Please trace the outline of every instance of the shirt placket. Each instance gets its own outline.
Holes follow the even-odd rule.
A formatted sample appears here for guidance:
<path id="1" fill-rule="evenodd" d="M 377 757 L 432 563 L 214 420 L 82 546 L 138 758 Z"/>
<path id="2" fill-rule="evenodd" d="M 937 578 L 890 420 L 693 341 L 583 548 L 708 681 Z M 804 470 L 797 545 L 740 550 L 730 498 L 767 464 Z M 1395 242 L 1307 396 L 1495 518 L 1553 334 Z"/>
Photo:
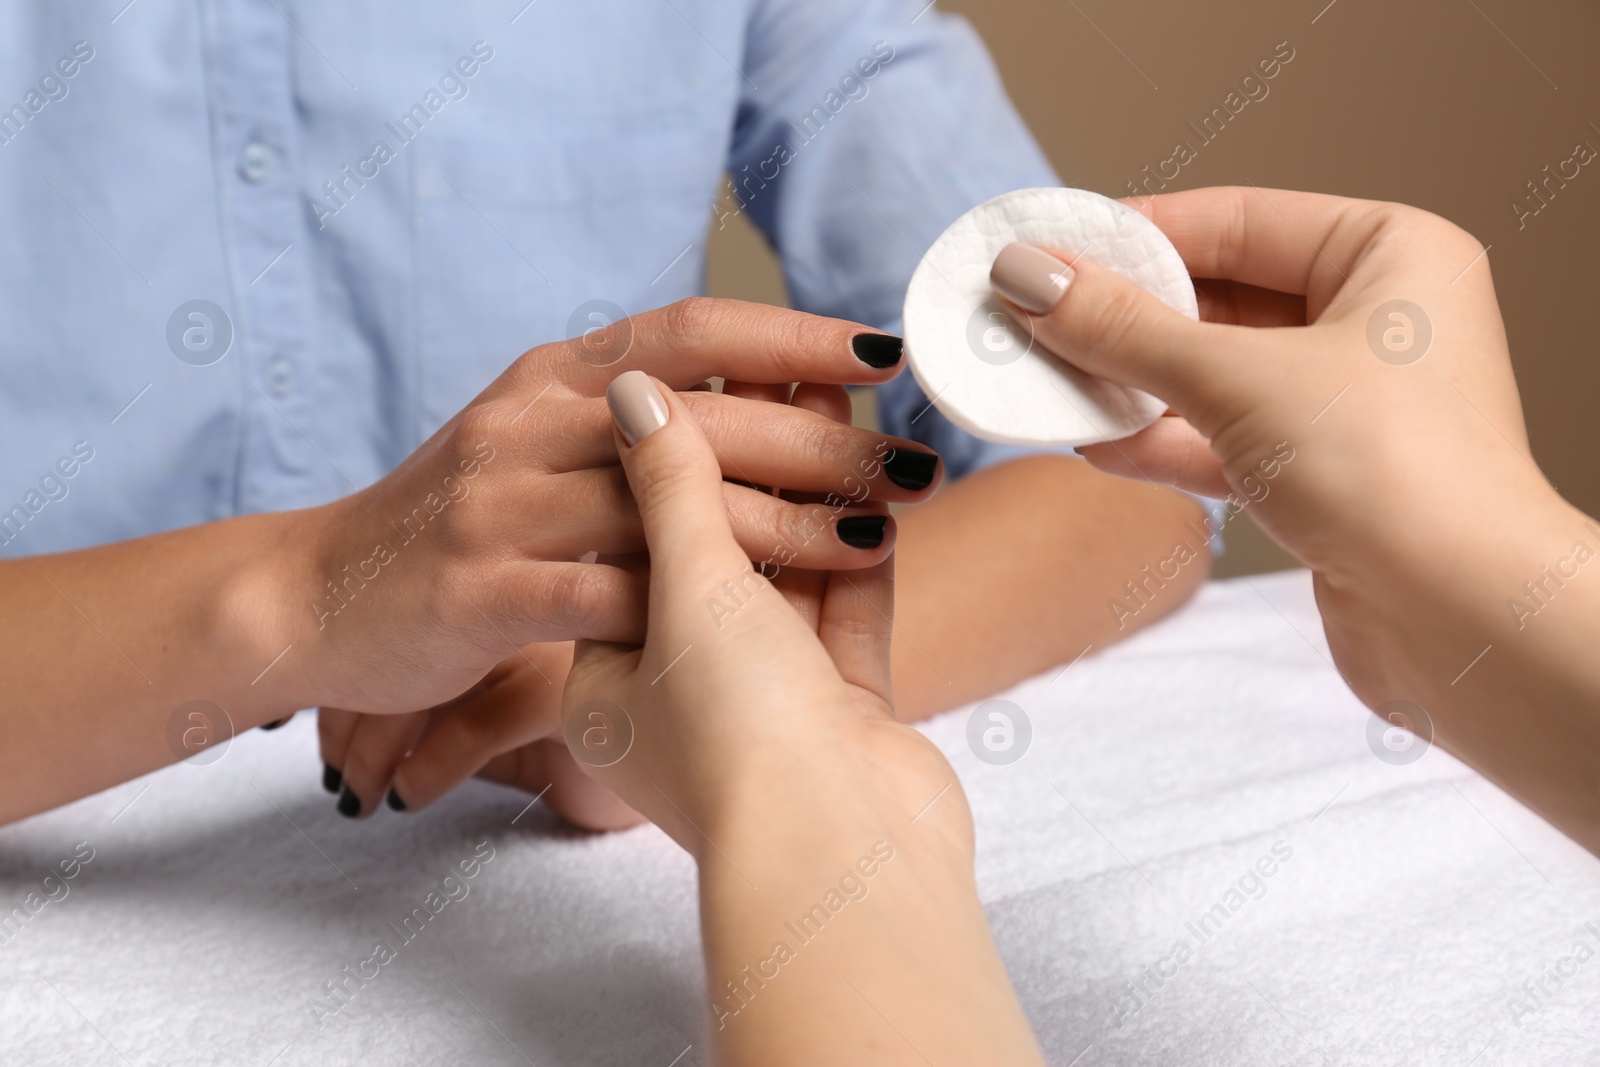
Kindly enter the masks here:
<path id="1" fill-rule="evenodd" d="M 312 320 L 310 247 L 304 239 L 304 208 L 295 179 L 294 30 L 287 16 L 268 0 L 214 0 L 211 17 L 213 132 L 219 200 L 242 365 L 241 432 L 236 506 L 241 513 L 283 509 L 327 499 L 351 490 L 328 457 L 315 402 L 308 336 Z"/>

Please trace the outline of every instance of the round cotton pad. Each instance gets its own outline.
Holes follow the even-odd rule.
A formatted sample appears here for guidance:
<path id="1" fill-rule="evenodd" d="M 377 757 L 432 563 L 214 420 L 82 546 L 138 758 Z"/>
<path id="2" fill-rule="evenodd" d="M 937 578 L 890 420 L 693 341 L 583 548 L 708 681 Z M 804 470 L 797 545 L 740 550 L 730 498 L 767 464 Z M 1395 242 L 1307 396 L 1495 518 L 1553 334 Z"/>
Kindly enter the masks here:
<path id="1" fill-rule="evenodd" d="M 1167 405 L 1149 394 L 1084 374 L 1036 345 L 1027 322 L 1017 323 L 994 293 L 988 274 L 996 256 L 1008 243 L 1023 242 L 1084 257 L 1131 279 L 1183 314 L 1198 320 L 1198 305 L 1191 279 L 1177 251 L 1156 226 L 1129 207 L 1093 192 L 1066 188 L 1037 188 L 1012 191 L 977 206 L 948 227 L 924 256 L 912 278 L 904 306 L 903 327 L 910 368 L 923 391 L 952 422 L 978 437 L 1009 444 L 1076 446 L 1123 438 L 1155 422 Z"/>

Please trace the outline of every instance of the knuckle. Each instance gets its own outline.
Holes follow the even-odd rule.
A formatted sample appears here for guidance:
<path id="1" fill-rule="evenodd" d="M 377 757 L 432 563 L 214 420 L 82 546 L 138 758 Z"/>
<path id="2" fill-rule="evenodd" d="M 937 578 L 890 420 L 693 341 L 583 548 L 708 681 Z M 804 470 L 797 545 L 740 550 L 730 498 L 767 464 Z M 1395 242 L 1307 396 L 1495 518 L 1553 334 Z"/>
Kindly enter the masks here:
<path id="1" fill-rule="evenodd" d="M 1402 203 L 1382 202 L 1376 207 L 1378 230 L 1409 250 L 1418 245 L 1446 254 L 1471 256 L 1482 250 L 1482 244 L 1475 236 L 1452 221 L 1424 209 Z"/>
<path id="2" fill-rule="evenodd" d="M 497 399 L 473 404 L 462 410 L 458 416 L 454 430 L 451 436 L 457 450 L 464 455 L 473 454 L 482 444 L 503 438 L 517 412 L 516 404 Z"/>
<path id="3" fill-rule="evenodd" d="M 840 325 L 834 320 L 809 315 L 795 314 L 790 318 L 785 344 L 778 352 L 779 357 L 788 364 L 795 377 L 805 379 L 807 374 L 801 372 L 815 369 L 817 356 L 843 346 L 839 342 Z"/>
<path id="4" fill-rule="evenodd" d="M 642 479 L 636 496 L 641 515 L 666 507 L 673 507 L 677 501 L 694 495 L 700 482 L 710 475 L 698 465 L 679 462 L 658 465 Z"/>
<path id="5" fill-rule="evenodd" d="M 598 622 L 606 617 L 617 596 L 605 570 L 596 566 L 563 567 L 548 579 L 545 599 L 561 630 L 575 634 L 587 634 L 596 631 Z"/>
<path id="6" fill-rule="evenodd" d="M 458 760 L 490 755 L 497 751 L 499 737 L 493 721 L 489 717 L 476 713 L 477 709 L 468 706 L 456 709 L 452 716 L 452 729 L 451 752 Z"/>
<path id="7" fill-rule="evenodd" d="M 884 636 L 885 628 L 880 618 L 874 612 L 871 618 L 860 614 L 853 614 L 831 620 L 828 625 L 840 636 L 858 641 L 875 640 Z"/>
<path id="8" fill-rule="evenodd" d="M 346 753 L 342 769 L 346 781 L 352 781 L 362 788 L 384 784 L 388 779 L 393 768 L 379 758 L 380 754 L 367 746 L 357 744 Z"/>
<path id="9" fill-rule="evenodd" d="M 1226 225 L 1218 241 L 1216 270 L 1220 278 L 1232 278 L 1238 275 L 1250 255 L 1248 224 L 1249 213 L 1245 201 L 1252 191 L 1242 187 L 1233 187 L 1228 191 L 1232 202 L 1225 205 L 1223 217 L 1226 221 Z"/>
<path id="10" fill-rule="evenodd" d="M 774 520 L 776 534 L 796 552 L 804 551 L 821 533 L 827 525 L 827 509 L 820 506 L 803 506 L 789 505 L 781 508 Z"/>
<path id="11" fill-rule="evenodd" d="M 667 345 L 678 350 L 693 349 L 705 341 L 715 330 L 723 315 L 721 302 L 713 298 L 702 296 L 691 296 L 677 301 L 667 306 L 662 313 L 663 338 Z"/>
<path id="12" fill-rule="evenodd" d="M 800 410 L 785 409 L 786 415 L 777 444 L 784 455 L 799 471 L 816 464 L 837 470 L 840 479 L 853 472 L 855 461 L 869 451 L 868 442 L 878 440 L 877 435 Z"/>
<path id="13" fill-rule="evenodd" d="M 1095 301 L 1092 308 L 1083 316 L 1076 340 L 1089 353 L 1103 353 L 1115 351 L 1123 347 L 1136 330 L 1141 312 L 1140 294 L 1128 286 L 1118 285 L 1102 298 Z"/>

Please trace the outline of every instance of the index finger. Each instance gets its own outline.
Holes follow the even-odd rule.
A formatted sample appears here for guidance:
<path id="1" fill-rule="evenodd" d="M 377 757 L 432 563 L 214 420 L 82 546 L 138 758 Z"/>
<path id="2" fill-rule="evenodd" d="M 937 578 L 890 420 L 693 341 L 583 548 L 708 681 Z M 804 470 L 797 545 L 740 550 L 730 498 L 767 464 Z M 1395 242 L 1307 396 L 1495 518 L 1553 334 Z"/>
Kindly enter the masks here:
<path id="1" fill-rule="evenodd" d="M 597 397 L 618 374 L 638 369 L 680 391 L 716 375 L 744 383 L 773 384 L 807 381 L 840 384 L 875 384 L 891 379 L 901 370 L 901 339 L 861 324 L 821 317 L 767 305 L 734 300 L 694 297 L 620 320 L 579 338 L 547 347 L 533 363 L 533 375 L 546 380 L 555 376 L 579 392 Z"/>
<path id="2" fill-rule="evenodd" d="M 1212 187 L 1121 201 L 1149 218 L 1172 241 L 1193 278 L 1226 279 L 1294 295 L 1306 295 L 1315 283 L 1336 289 L 1353 270 L 1359 255 L 1391 206 L 1381 202 L 1358 200 L 1321 194 L 1252 187 Z"/>

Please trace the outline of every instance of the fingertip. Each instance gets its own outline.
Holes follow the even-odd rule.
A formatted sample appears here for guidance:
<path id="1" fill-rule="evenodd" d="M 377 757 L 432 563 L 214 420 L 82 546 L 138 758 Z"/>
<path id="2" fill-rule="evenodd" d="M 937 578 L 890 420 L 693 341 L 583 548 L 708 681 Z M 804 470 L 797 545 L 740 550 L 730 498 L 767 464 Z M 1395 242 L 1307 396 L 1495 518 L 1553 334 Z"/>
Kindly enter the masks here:
<path id="1" fill-rule="evenodd" d="M 1088 462 L 1095 469 L 1105 473 L 1128 478 L 1137 477 L 1138 473 L 1120 449 L 1114 447 L 1113 443 L 1108 442 L 1077 447 L 1073 450 Z"/>
<path id="2" fill-rule="evenodd" d="M 903 338 L 889 334 L 878 332 L 862 332 L 854 335 L 851 339 L 851 350 L 859 361 L 876 371 L 885 371 L 897 367 L 902 360 L 904 349 Z"/>
<path id="3" fill-rule="evenodd" d="M 892 551 L 896 535 L 894 519 L 889 514 L 840 516 L 835 523 L 835 534 L 842 543 L 852 548 L 872 552 L 881 550 Z"/>
<path id="4" fill-rule="evenodd" d="M 697 421 L 680 399 L 641 371 L 620 376 L 607 391 L 619 434 L 627 446 L 619 454 L 638 510 L 652 564 L 651 582 L 658 582 L 663 572 L 683 567 L 724 566 L 747 559 L 734 540 L 727 513 L 722 472 L 715 451 Z M 657 608 L 652 597 L 650 610 Z"/>
<path id="5" fill-rule="evenodd" d="M 641 370 L 629 370 L 613 379 L 606 389 L 607 404 L 618 431 L 630 448 L 666 425 L 671 416 L 667 396 L 654 379 Z"/>
<path id="6" fill-rule="evenodd" d="M 1044 315 L 1058 304 L 1074 280 L 1077 273 L 1068 262 L 1052 252 L 1041 247 L 1014 241 L 1002 249 L 993 262 L 990 274 L 991 285 L 996 292 L 1031 315 Z"/>
<path id="7" fill-rule="evenodd" d="M 903 489 L 919 492 L 930 489 L 942 475 L 942 461 L 938 453 L 921 449 L 903 448 L 894 448 L 883 457 L 882 466 L 884 474 L 896 485 Z"/>
<path id="8" fill-rule="evenodd" d="M 352 791 L 346 784 L 342 789 L 336 805 L 337 812 L 345 818 L 356 819 L 362 816 L 363 804 L 359 796 Z"/>

